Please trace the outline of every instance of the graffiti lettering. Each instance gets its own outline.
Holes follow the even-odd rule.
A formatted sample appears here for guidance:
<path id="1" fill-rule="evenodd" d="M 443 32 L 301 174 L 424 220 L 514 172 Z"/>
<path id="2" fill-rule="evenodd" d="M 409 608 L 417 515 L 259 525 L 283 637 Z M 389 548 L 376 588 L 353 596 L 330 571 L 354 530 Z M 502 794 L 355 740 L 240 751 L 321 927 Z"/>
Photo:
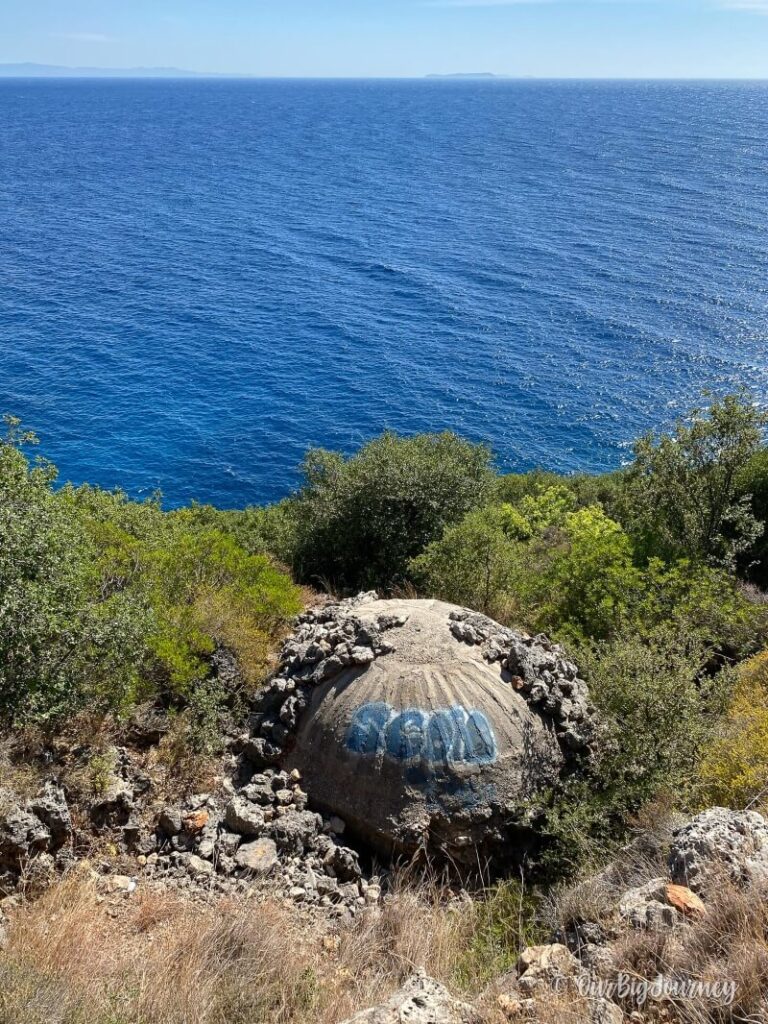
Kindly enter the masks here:
<path id="1" fill-rule="evenodd" d="M 399 712 L 384 702 L 373 702 L 360 706 L 354 714 L 346 736 L 346 746 L 351 752 L 362 755 L 380 754 L 404 762 L 424 762 L 431 765 L 468 764 L 486 764 L 494 762 L 497 757 L 496 740 L 489 722 L 482 712 L 458 706 L 431 711 L 414 708 L 405 709 Z"/>

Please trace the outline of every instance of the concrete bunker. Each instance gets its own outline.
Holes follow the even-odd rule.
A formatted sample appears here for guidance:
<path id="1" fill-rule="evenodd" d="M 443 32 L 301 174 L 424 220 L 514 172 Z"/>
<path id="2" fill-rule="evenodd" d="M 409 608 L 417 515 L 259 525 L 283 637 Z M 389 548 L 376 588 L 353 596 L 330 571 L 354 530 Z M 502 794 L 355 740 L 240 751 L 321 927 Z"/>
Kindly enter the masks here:
<path id="1" fill-rule="evenodd" d="M 596 724 L 584 681 L 556 644 L 507 629 L 477 613 L 435 600 L 381 600 L 373 593 L 305 613 L 283 648 L 280 669 L 263 694 L 252 723 L 255 735 L 248 746 L 253 759 L 300 771 L 313 806 L 344 820 L 350 832 L 385 855 L 423 850 L 470 864 L 521 853 L 533 835 L 536 800 L 569 772 L 578 771 L 590 756 Z"/>

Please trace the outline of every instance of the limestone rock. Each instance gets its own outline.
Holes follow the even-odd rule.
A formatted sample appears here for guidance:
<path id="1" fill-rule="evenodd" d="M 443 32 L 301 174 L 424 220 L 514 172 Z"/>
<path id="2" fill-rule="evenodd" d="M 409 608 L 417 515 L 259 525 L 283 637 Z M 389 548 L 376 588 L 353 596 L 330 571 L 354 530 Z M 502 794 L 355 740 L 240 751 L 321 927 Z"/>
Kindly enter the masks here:
<path id="1" fill-rule="evenodd" d="M 641 886 L 629 890 L 623 894 L 619 900 L 619 915 L 634 927 L 653 929 L 673 926 L 676 919 L 676 912 L 673 906 L 668 902 L 666 893 L 667 880 L 663 878 L 656 878 Z"/>
<path id="2" fill-rule="evenodd" d="M 183 827 L 183 821 L 181 812 L 179 808 L 171 806 L 167 806 L 161 811 L 158 822 L 160 829 L 168 836 L 174 836 L 180 833 Z"/>
<path id="3" fill-rule="evenodd" d="M 47 828 L 51 836 L 51 847 L 56 850 L 69 840 L 72 834 L 72 821 L 63 788 L 49 780 L 40 794 L 28 803 L 28 808 Z"/>
<path id="4" fill-rule="evenodd" d="M 381 1006 L 362 1011 L 348 1020 L 344 1024 L 480 1024 L 481 1017 L 471 1006 L 453 998 L 443 986 L 422 972 L 418 972 L 409 979 L 399 991 Z"/>
<path id="5" fill-rule="evenodd" d="M 287 852 L 300 853 L 312 842 L 322 828 L 322 818 L 314 812 L 289 810 L 269 825 L 269 830 L 276 842 L 278 847 Z"/>
<path id="6" fill-rule="evenodd" d="M 127 824 L 134 807 L 134 791 L 127 781 L 115 776 L 104 791 L 92 799 L 89 811 L 93 824 L 99 827 L 122 825 Z"/>
<path id="7" fill-rule="evenodd" d="M 264 813 L 260 808 L 241 796 L 235 795 L 225 808 L 225 820 L 227 827 L 237 834 L 245 836 L 259 836 L 265 831 L 265 820 Z"/>
<path id="8" fill-rule="evenodd" d="M 210 815 L 206 809 L 201 809 L 195 811 L 188 815 L 183 820 L 183 826 L 185 831 L 191 833 L 197 833 L 202 831 L 208 823 Z"/>
<path id="9" fill-rule="evenodd" d="M 187 869 L 190 875 L 195 878 L 206 878 L 211 876 L 214 871 L 212 864 L 198 855 L 192 854 L 188 856 L 187 865 Z"/>
<path id="10" fill-rule="evenodd" d="M 706 810 L 676 832 L 673 838 L 669 856 L 670 873 L 674 883 L 688 887 L 698 894 L 705 893 L 709 884 L 716 885 L 719 879 L 726 877 L 736 884 L 744 886 L 754 883 L 768 883 L 768 822 L 760 813 L 748 811 L 742 812 L 716 807 Z"/>
<path id="11" fill-rule="evenodd" d="M 25 860 L 33 854 L 47 849 L 51 840 L 51 833 L 39 818 L 30 811 L 21 807 L 13 794 L 9 791 L 3 789 L 0 793 L 0 867 L 18 872 Z"/>
<path id="12" fill-rule="evenodd" d="M 238 867 L 256 875 L 263 876 L 269 874 L 278 864 L 277 848 L 275 842 L 268 838 L 263 838 L 254 842 L 245 844 L 240 847 L 235 855 L 235 862 Z"/>
<path id="13" fill-rule="evenodd" d="M 558 990 L 569 982 L 573 982 L 583 971 L 576 957 L 562 944 L 555 943 L 527 948 L 520 956 L 517 966 L 519 989 L 528 995 L 538 989 L 551 988 Z"/>

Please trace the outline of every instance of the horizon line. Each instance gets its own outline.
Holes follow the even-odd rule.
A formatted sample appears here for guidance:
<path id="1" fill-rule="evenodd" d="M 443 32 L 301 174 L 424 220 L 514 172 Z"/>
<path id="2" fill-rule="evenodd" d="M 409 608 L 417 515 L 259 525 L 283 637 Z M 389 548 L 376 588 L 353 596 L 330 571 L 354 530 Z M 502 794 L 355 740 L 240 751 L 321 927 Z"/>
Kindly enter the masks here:
<path id="1" fill-rule="evenodd" d="M 233 72 L 198 72 L 179 69 L 177 73 L 151 73 L 153 69 L 114 69 L 104 68 L 84 69 L 61 66 L 62 74 L 17 74 L 0 72 L 0 81 L 61 80 L 93 80 L 210 81 L 372 81 L 449 82 L 465 84 L 488 84 L 530 82 L 579 82 L 768 82 L 768 76 L 674 75 L 534 75 L 451 73 L 429 73 L 409 75 L 303 74 L 276 75 Z"/>

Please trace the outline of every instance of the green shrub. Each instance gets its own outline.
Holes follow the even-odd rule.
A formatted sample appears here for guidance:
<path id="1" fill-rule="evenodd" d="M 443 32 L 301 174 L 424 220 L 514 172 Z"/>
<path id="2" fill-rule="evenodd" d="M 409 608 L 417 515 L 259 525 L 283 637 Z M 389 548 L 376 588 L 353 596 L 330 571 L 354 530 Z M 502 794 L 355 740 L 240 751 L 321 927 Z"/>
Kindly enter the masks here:
<path id="1" fill-rule="evenodd" d="M 450 528 L 409 565 L 414 580 L 427 594 L 478 609 L 510 625 L 521 625 L 534 632 L 544 631 L 566 641 L 609 638 L 624 630 L 643 635 L 669 624 L 691 631 L 703 643 L 729 657 L 743 657 L 753 652 L 768 634 L 768 607 L 751 602 L 733 577 L 721 569 L 681 560 L 669 565 L 658 559 L 639 564 L 629 535 L 597 505 L 576 507 L 576 497 L 569 489 L 558 486 L 523 498 L 516 507 L 506 504 L 489 506 L 468 514 L 462 522 Z"/>
<path id="2" fill-rule="evenodd" d="M 601 505 L 612 518 L 617 518 L 619 499 L 624 483 L 624 470 L 601 474 L 591 474 L 579 473 L 566 476 L 552 472 L 537 469 L 526 473 L 500 475 L 497 479 L 493 488 L 492 501 L 517 505 L 526 497 L 534 498 L 550 487 L 566 488 L 573 496 L 575 508 L 593 505 Z"/>
<path id="3" fill-rule="evenodd" d="M 700 771 L 702 804 L 708 806 L 714 804 L 740 809 L 755 804 L 757 810 L 764 810 L 768 801 L 768 650 L 740 666 L 733 695 L 726 714 L 718 727 L 716 735 L 707 750 Z"/>
<path id="4" fill-rule="evenodd" d="M 664 626 L 673 626 L 681 633 L 686 633 L 728 660 L 738 660 L 748 656 L 764 644 L 768 634 L 768 606 L 753 602 L 744 587 L 731 575 L 722 570 L 684 560 L 668 565 L 657 559 L 651 559 L 643 572 L 643 587 L 640 598 L 629 619 L 629 623 L 640 635 Z"/>
<path id="5" fill-rule="evenodd" d="M 324 580 L 343 590 L 376 587 L 386 589 L 405 580 L 409 561 L 470 510 L 483 504 L 492 484 L 489 450 L 448 433 L 404 438 L 388 432 L 366 445 L 351 457 L 322 450 L 310 451 L 303 465 L 305 483 L 295 499 L 296 545 L 292 561 L 298 577 L 308 581 Z"/>
<path id="6" fill-rule="evenodd" d="M 766 418 L 745 395 L 730 395 L 712 402 L 708 409 L 694 409 L 685 421 L 678 421 L 671 435 L 648 434 L 635 443 L 635 461 L 627 471 L 622 496 L 622 521 L 637 540 L 640 550 L 668 561 L 683 558 L 732 568 L 738 555 L 750 549 L 765 528 L 752 512 L 750 495 L 740 492 L 739 480 L 759 450 Z"/>
<path id="7" fill-rule="evenodd" d="M 63 496 L 82 519 L 95 547 L 102 586 L 137 595 L 151 611 L 151 622 L 143 637 L 148 661 L 145 677 L 153 683 L 155 692 L 187 700 L 211 673 L 211 657 L 218 648 L 225 648 L 235 654 L 244 682 L 254 686 L 266 673 L 276 638 L 302 607 L 300 590 L 266 555 L 249 555 L 230 534 L 208 524 L 211 520 L 192 509 L 163 513 L 156 500 L 140 503 L 131 502 L 125 495 L 84 488 L 67 491 Z"/>
<path id="8" fill-rule="evenodd" d="M 448 528 L 441 539 L 432 543 L 424 552 L 410 563 L 409 571 L 414 580 L 428 592 L 447 601 L 473 608 L 503 621 L 514 619 L 516 612 L 511 587 L 518 568 L 520 548 L 519 515 L 511 505 L 501 504 L 470 512 L 461 523 Z"/>
<path id="9" fill-rule="evenodd" d="M 275 642 L 302 605 L 300 589 L 264 555 L 248 554 L 227 532 L 202 525 L 193 512 L 163 513 L 158 500 L 131 502 L 125 494 L 91 487 L 54 489 L 56 470 L 45 461 L 31 465 L 21 448 L 36 439 L 19 431 L 17 420 L 9 419 L 7 440 L 0 442 L 0 682 L 0 714 L 17 722 L 54 719 L 84 706 L 124 714 L 140 701 L 158 699 L 188 707 L 201 721 L 234 695 L 221 690 L 213 662 L 214 651 L 225 649 L 237 660 L 238 678 L 246 687 L 258 684 L 268 670 Z"/>
<path id="10" fill-rule="evenodd" d="M 66 502 L 59 500 L 52 490 L 56 470 L 43 460 L 31 465 L 21 449 L 36 438 L 18 431 L 18 421 L 7 417 L 8 435 L 0 444 L 0 682 L 0 713 L 7 720 L 41 720 L 65 713 L 71 707 L 108 694 L 115 705 L 130 703 L 139 687 L 143 651 L 142 639 L 151 618 L 141 603 L 125 592 L 102 589 L 93 542 Z"/>
<path id="11" fill-rule="evenodd" d="M 173 530 L 163 546 L 145 550 L 141 584 L 145 587 L 158 626 L 148 639 L 149 646 L 165 670 L 174 692 L 188 696 L 191 687 L 201 682 L 210 671 L 210 656 L 217 647 L 225 647 L 236 655 L 246 682 L 254 685 L 265 675 L 275 638 L 302 606 L 298 588 L 263 555 L 248 555 L 231 537 L 215 529 L 187 532 Z"/>
<path id="12" fill-rule="evenodd" d="M 221 510 L 209 505 L 194 504 L 188 508 L 171 514 L 176 517 L 183 518 L 200 528 L 214 528 L 229 534 L 248 554 L 269 554 L 285 565 L 292 564 L 297 543 L 295 504 L 289 497 L 274 504 L 266 506 L 250 506 L 242 510 Z"/>
<path id="13" fill-rule="evenodd" d="M 451 601 L 479 608 L 508 622 L 516 621 L 535 631 L 543 629 L 556 633 L 598 637 L 607 636 L 624 621 L 642 586 L 642 576 L 633 565 L 631 543 L 618 524 L 608 518 L 598 505 L 574 510 L 575 496 L 564 487 L 550 487 L 536 496 L 525 496 L 516 509 L 509 505 L 492 506 L 470 514 L 411 563 L 411 573 L 427 592 Z"/>
<path id="14" fill-rule="evenodd" d="M 734 685 L 734 676 L 729 668 L 711 677 L 705 670 L 710 652 L 694 637 L 667 626 L 650 635 L 620 634 L 609 640 L 591 643 L 572 651 L 589 683 L 591 697 L 600 712 L 602 735 L 597 759 L 585 778 L 573 778 L 555 798 L 543 826 L 546 842 L 541 865 L 553 875 L 568 875 L 586 864 L 605 862 L 625 836 L 633 816 L 646 805 L 671 793 L 676 808 L 691 809 L 698 805 L 699 767 L 712 741 Z"/>
<path id="15" fill-rule="evenodd" d="M 723 672 L 712 678 L 703 673 L 708 657 L 708 650 L 695 636 L 664 626 L 650 635 L 621 634 L 609 641 L 589 645 L 578 651 L 579 663 L 588 680 L 592 699 L 610 728 L 612 753 L 606 755 L 601 769 L 610 787 L 624 793 L 621 802 L 636 805 L 652 798 L 662 788 L 673 788 L 679 793 L 694 779 L 695 769 L 702 751 L 710 739 L 732 683 L 731 673 Z"/>

